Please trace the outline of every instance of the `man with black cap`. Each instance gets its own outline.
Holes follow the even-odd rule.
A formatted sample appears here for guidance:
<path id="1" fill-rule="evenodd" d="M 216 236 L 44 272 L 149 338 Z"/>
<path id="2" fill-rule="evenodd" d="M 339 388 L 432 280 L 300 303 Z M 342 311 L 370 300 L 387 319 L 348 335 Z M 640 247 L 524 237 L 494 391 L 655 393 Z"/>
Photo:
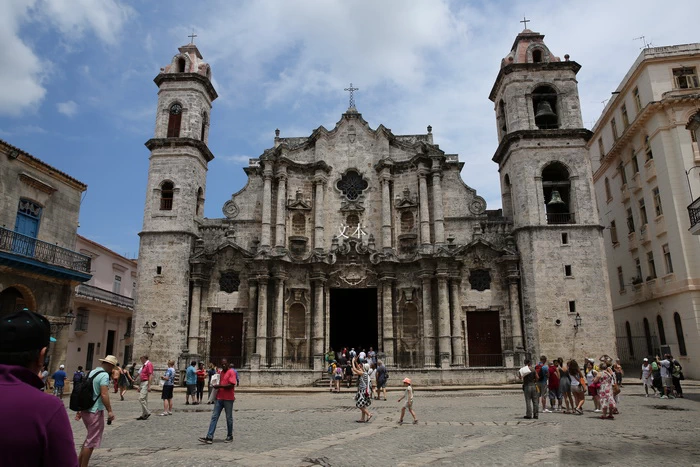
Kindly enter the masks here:
<path id="1" fill-rule="evenodd" d="M 5 429 L 0 437 L 0 452 L 4 453 L 2 464 L 6 466 L 26 466 L 55 465 L 78 466 L 78 461 L 74 446 L 73 434 L 66 411 L 61 400 L 41 391 L 44 385 L 38 374 L 41 370 L 50 340 L 50 324 L 45 317 L 25 309 L 0 318 L 0 402 L 0 412 L 4 420 L 11 421 L 11 428 Z"/>

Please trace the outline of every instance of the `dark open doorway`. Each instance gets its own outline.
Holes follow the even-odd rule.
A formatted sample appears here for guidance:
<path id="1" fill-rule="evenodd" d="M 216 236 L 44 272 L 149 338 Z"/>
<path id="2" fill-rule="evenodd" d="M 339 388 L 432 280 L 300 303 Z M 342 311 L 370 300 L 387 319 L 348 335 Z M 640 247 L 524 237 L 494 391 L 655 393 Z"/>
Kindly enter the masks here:
<path id="1" fill-rule="evenodd" d="M 378 341 L 377 288 L 355 289 L 338 289 L 332 288 L 330 292 L 330 345 L 336 352 L 345 347 L 354 347 L 358 354 L 363 347 L 367 352 L 371 346 L 376 350 Z"/>

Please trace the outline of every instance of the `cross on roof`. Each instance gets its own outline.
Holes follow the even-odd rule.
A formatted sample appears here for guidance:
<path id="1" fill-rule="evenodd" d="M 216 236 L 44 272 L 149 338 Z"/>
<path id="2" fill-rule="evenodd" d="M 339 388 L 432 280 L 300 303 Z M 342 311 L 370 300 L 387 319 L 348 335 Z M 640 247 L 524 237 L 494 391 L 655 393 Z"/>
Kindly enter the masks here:
<path id="1" fill-rule="evenodd" d="M 189 43 L 194 44 L 194 38 L 198 36 L 194 33 L 194 30 L 193 30 L 191 35 L 187 36 L 191 38 L 191 42 Z"/>
<path id="2" fill-rule="evenodd" d="M 350 87 L 348 88 L 344 88 L 345 91 L 349 91 L 349 108 L 355 108 L 354 91 L 359 90 L 359 88 L 353 87 L 353 83 L 350 83 Z"/>
<path id="3" fill-rule="evenodd" d="M 525 28 L 527 28 L 527 23 L 531 21 L 529 20 L 527 20 L 525 16 L 524 16 L 522 21 L 519 22 L 523 23 Z"/>

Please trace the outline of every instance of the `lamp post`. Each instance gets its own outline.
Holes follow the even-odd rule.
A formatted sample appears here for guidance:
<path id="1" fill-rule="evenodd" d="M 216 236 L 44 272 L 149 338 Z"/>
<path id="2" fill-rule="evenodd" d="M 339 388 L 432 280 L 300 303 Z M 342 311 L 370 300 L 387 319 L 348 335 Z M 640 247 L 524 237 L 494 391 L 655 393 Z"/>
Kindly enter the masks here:
<path id="1" fill-rule="evenodd" d="M 575 331 L 579 331 L 578 330 L 581 325 L 582 321 L 582 319 L 579 313 L 577 313 L 574 320 L 574 327 Z"/>
<path id="2" fill-rule="evenodd" d="M 147 322 L 146 321 L 142 328 L 143 329 L 143 333 L 148 337 L 149 341 L 149 352 L 152 344 L 152 340 L 154 336 L 154 333 L 151 326 L 152 325 Z"/>
<path id="3" fill-rule="evenodd" d="M 73 313 L 70 309 L 67 314 L 61 319 L 55 320 L 50 323 L 51 327 L 51 332 L 54 334 L 58 333 L 63 327 L 70 326 L 72 325 L 75 319 L 75 315 Z"/>

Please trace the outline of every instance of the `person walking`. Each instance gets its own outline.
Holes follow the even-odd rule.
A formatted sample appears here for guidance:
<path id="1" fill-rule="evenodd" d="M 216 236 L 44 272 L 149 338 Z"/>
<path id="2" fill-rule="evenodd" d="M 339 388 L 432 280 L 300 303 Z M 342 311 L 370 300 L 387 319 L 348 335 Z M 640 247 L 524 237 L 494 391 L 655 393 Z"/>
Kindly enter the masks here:
<path id="1" fill-rule="evenodd" d="M 618 386 L 622 386 L 622 380 L 624 375 L 624 371 L 622 367 L 620 359 L 616 359 L 613 368 L 616 380 L 616 382 Z"/>
<path id="2" fill-rule="evenodd" d="M 380 398 L 380 390 L 383 394 L 383 400 L 386 401 L 387 399 L 387 394 L 386 387 L 389 376 L 387 369 L 382 360 L 378 360 L 377 363 L 378 363 L 376 376 L 377 382 L 376 399 L 379 400 Z"/>
<path id="3" fill-rule="evenodd" d="M 594 413 L 601 413 L 600 402 L 600 397 L 598 392 L 599 386 L 599 381 L 595 379 L 599 372 L 594 368 L 594 364 L 589 358 L 585 364 L 585 369 L 584 371 L 588 388 L 588 394 L 591 396 L 594 403 Z"/>
<path id="4" fill-rule="evenodd" d="M 235 399 L 235 395 L 236 375 L 233 369 L 229 367 L 227 359 L 222 359 L 222 370 L 220 383 L 213 385 L 213 389 L 217 390 L 216 395 L 216 402 L 213 407 L 211 420 L 207 436 L 198 438 L 199 441 L 205 444 L 212 444 L 214 435 L 221 412 L 225 409 L 227 426 L 227 436 L 223 442 L 229 443 L 233 441 L 233 406 Z"/>
<path id="5" fill-rule="evenodd" d="M 663 387 L 664 395 L 661 396 L 661 398 L 671 399 L 674 398 L 673 393 L 673 388 L 672 373 L 671 362 L 672 358 L 670 354 L 664 354 L 664 360 L 659 362 L 660 373 Z"/>
<path id="6" fill-rule="evenodd" d="M 73 379 L 73 385 L 75 388 L 75 385 L 81 382 L 82 382 L 85 377 L 85 374 L 82 366 L 78 366 L 77 371 L 74 372 Z"/>
<path id="7" fill-rule="evenodd" d="M 602 411 L 601 419 L 614 419 L 613 413 L 616 412 L 616 403 L 614 397 L 613 387 L 616 383 L 616 375 L 612 369 L 607 366 L 607 363 L 601 361 L 600 370 L 595 378 L 595 382 L 600 384 L 599 394 Z"/>
<path id="8" fill-rule="evenodd" d="M 76 413 L 75 420 L 82 420 L 87 430 L 87 436 L 80 450 L 79 459 L 79 466 L 84 467 L 89 466 L 89 461 L 94 449 L 100 447 L 105 425 L 104 416 L 104 411 L 107 410 L 108 416 L 107 420 L 110 424 L 115 418 L 109 397 L 109 392 L 110 378 L 112 371 L 118 364 L 116 357 L 108 354 L 104 359 L 98 359 L 102 363 L 101 367 L 93 369 L 88 375 L 88 381 L 92 378 L 93 394 L 95 401 L 91 408 Z"/>
<path id="9" fill-rule="evenodd" d="M 124 395 L 128 389 L 132 386 L 134 382 L 129 373 L 128 369 L 123 366 L 120 370 L 119 382 L 120 398 L 121 401 L 124 401 Z"/>
<path id="10" fill-rule="evenodd" d="M 42 391 L 46 391 L 50 390 L 49 377 L 49 373 L 47 365 L 43 365 L 40 375 L 41 378 L 43 383 L 43 387 L 41 389 Z"/>
<path id="11" fill-rule="evenodd" d="M 524 361 L 524 365 L 518 372 L 519 379 L 523 381 L 522 388 L 525 397 L 526 409 L 526 415 L 522 418 L 531 419 L 533 418 L 538 419 L 538 412 L 539 400 L 536 385 L 537 373 L 532 368 L 531 364 L 533 363 L 528 359 Z"/>
<path id="12" fill-rule="evenodd" d="M 211 398 L 212 390 L 213 390 L 212 383 L 212 376 L 216 374 L 217 374 L 217 372 L 216 368 L 212 362 L 210 362 L 207 371 L 207 376 L 208 376 L 207 380 L 208 398 L 207 404 L 212 404 L 213 402 Z"/>
<path id="13" fill-rule="evenodd" d="M 586 386 L 586 380 L 576 360 L 572 359 L 568 364 L 568 374 L 570 379 L 571 391 L 574 397 L 574 409 L 573 413 L 579 415 L 583 415 L 583 411 L 582 408 L 585 402 Z"/>
<path id="14" fill-rule="evenodd" d="M 648 391 L 650 387 L 653 391 L 653 395 L 656 396 L 656 390 L 653 384 L 652 379 L 652 367 L 649 363 L 648 358 L 644 358 L 643 363 L 641 369 L 640 378 L 644 387 L 645 393 L 645 397 L 649 397 Z"/>
<path id="15" fill-rule="evenodd" d="M 139 400 L 142 410 L 142 414 L 136 420 L 145 420 L 149 418 L 151 414 L 148 408 L 148 395 L 151 390 L 151 386 L 153 378 L 153 366 L 147 355 L 140 357 L 142 365 L 141 369 L 139 373 L 140 385 L 139 389 L 140 391 Z"/>
<path id="16" fill-rule="evenodd" d="M 359 423 L 369 422 L 373 416 L 367 408 L 371 405 L 371 382 L 369 378 L 369 364 L 360 365 L 355 356 L 352 361 L 352 373 L 358 376 L 358 389 L 355 396 L 356 406 L 361 412 L 361 419 L 356 421 Z"/>
<path id="17" fill-rule="evenodd" d="M 66 372 L 64 371 L 65 367 L 62 363 L 56 372 L 51 376 L 54 381 L 54 390 L 53 394 L 61 399 L 63 398 L 64 389 L 65 383 L 67 376 Z"/>
<path id="18" fill-rule="evenodd" d="M 204 363 L 200 362 L 196 373 L 197 381 L 196 394 L 197 404 L 201 404 L 202 402 L 204 387 L 207 374 L 206 370 L 204 368 Z"/>
<path id="19" fill-rule="evenodd" d="M 5 428 L 0 439 L 0 450 L 3 459 L 0 464 L 11 465 L 14 458 L 20 465 L 37 466 L 59 465 L 74 467 L 78 465 L 74 439 L 70 422 L 62 401 L 43 391 L 45 384 L 39 375 L 50 343 L 50 322 L 43 316 L 25 309 L 21 311 L 3 315 L 0 326 L 0 409 Z"/>
<path id="20" fill-rule="evenodd" d="M 411 385 L 411 381 L 409 378 L 405 378 L 403 382 L 405 390 L 404 391 L 404 395 L 397 401 L 400 402 L 404 399 L 407 399 L 404 405 L 401 409 L 400 420 L 399 418 L 398 424 L 402 424 L 404 418 L 405 412 L 407 409 L 413 418 L 413 423 L 414 425 L 418 423 L 417 417 L 413 409 L 413 390 Z"/>
<path id="21" fill-rule="evenodd" d="M 679 361 L 671 357 L 672 371 L 672 380 L 676 396 L 679 398 L 683 398 L 683 393 L 680 381 L 685 379 L 682 371 L 682 367 Z"/>
<path id="22" fill-rule="evenodd" d="M 191 361 L 190 366 L 186 370 L 186 405 L 190 405 L 190 396 L 192 399 L 192 404 L 195 405 L 197 404 L 196 399 L 196 388 L 197 384 L 196 365 L 196 361 Z"/>
<path id="23" fill-rule="evenodd" d="M 558 358 L 560 369 L 560 390 L 565 406 L 564 414 L 574 413 L 574 404 L 571 391 L 571 380 L 568 373 L 568 366 L 564 362 L 562 357 Z"/>
<path id="24" fill-rule="evenodd" d="M 369 362 L 370 368 L 368 373 L 371 384 L 372 392 L 371 397 L 373 398 L 378 397 L 378 393 L 376 389 L 376 376 L 377 372 L 376 365 L 370 361 Z"/>
<path id="25" fill-rule="evenodd" d="M 168 367 L 161 379 L 163 382 L 163 386 L 161 396 L 163 403 L 164 411 L 159 415 L 163 416 L 172 415 L 174 382 L 175 372 L 174 367 L 175 363 L 174 360 L 168 360 Z"/>
<path id="26" fill-rule="evenodd" d="M 121 369 L 118 364 L 116 365 L 115 365 L 111 372 L 111 378 L 113 385 L 113 391 L 115 394 L 119 392 L 119 381 L 121 374 Z"/>

